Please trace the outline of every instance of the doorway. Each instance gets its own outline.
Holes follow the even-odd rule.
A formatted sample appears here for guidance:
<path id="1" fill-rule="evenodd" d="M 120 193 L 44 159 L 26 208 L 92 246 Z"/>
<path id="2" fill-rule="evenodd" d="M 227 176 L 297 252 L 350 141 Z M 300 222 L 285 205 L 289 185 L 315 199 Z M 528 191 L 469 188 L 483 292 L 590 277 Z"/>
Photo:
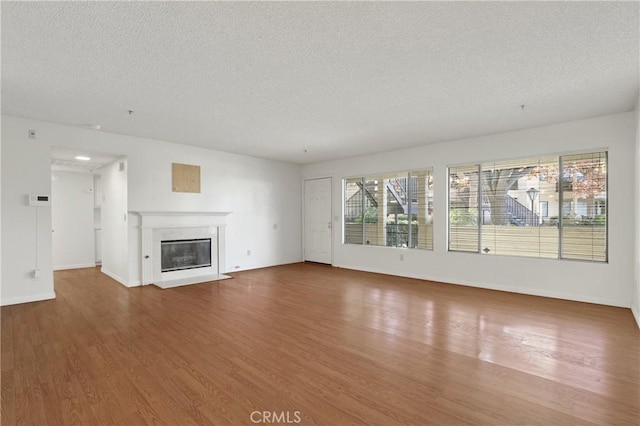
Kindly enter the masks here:
<path id="1" fill-rule="evenodd" d="M 104 196 L 100 170 L 106 165 L 115 162 L 119 157 L 114 155 L 87 151 L 83 149 L 57 147 L 53 146 L 51 153 L 51 180 L 52 260 L 54 270 L 72 269 L 92 267 L 101 264 L 102 257 L 101 224 L 102 220 L 101 207 Z"/>
<path id="2" fill-rule="evenodd" d="M 326 178 L 304 180 L 304 260 L 314 262 L 328 264 L 332 264 L 332 178 Z"/>

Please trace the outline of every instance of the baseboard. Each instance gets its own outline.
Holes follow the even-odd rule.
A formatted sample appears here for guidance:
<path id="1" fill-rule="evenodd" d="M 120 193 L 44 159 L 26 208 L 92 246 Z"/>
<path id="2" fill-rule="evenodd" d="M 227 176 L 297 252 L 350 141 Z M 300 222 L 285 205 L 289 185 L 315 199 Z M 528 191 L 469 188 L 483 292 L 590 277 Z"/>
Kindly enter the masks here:
<path id="1" fill-rule="evenodd" d="M 128 284 L 128 282 L 116 274 L 113 273 L 107 269 L 103 268 L 105 266 L 101 267 L 101 272 L 113 279 L 119 283 L 126 287 L 130 287 Z"/>
<path id="2" fill-rule="evenodd" d="M 252 270 L 268 268 L 272 267 L 288 265 L 302 262 L 304 261 L 299 259 L 292 261 L 286 261 L 282 263 L 273 264 L 255 265 L 245 265 L 236 269 L 231 270 L 227 269 L 226 271 L 222 272 L 222 274 L 227 274 L 237 272 L 248 271 Z"/>
<path id="3" fill-rule="evenodd" d="M 28 303 L 41 301 L 55 299 L 56 295 L 54 291 L 51 292 L 38 294 L 34 295 L 18 297 L 13 298 L 3 299 L 0 302 L 0 306 L 6 306 L 18 304 Z"/>
<path id="4" fill-rule="evenodd" d="M 566 300 L 589 303 L 619 307 L 629 308 L 629 302 L 620 300 L 599 298 L 588 296 L 541 290 L 508 286 L 502 286 L 489 283 L 465 280 L 452 281 L 451 278 L 432 276 L 421 276 L 390 271 L 377 268 L 363 268 L 350 265 L 341 265 L 337 264 L 333 266 L 348 269 L 397 276 L 444 283 L 449 284 L 466 286 L 501 291 L 544 297 Z"/>
<path id="5" fill-rule="evenodd" d="M 54 266 L 53 269 L 55 271 L 64 270 L 75 269 L 88 268 L 92 268 L 96 266 L 95 262 L 90 263 L 78 264 L 72 265 Z"/>
<path id="6" fill-rule="evenodd" d="M 631 306 L 631 310 L 634 317 L 639 328 L 640 328 L 640 309 L 636 304 L 632 304 Z"/>

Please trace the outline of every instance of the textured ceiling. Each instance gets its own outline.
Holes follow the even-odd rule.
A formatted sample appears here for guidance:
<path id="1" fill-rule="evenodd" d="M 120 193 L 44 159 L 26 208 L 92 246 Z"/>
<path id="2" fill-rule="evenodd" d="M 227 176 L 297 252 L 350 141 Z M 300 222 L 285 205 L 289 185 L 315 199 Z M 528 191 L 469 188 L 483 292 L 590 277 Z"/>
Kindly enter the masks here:
<path id="1" fill-rule="evenodd" d="M 306 163 L 549 124 L 630 110 L 637 98 L 639 73 L 639 2 L 369 2 L 357 3 L 263 2 L 2 2 L 2 113 L 72 125 L 100 124 L 103 131 L 133 135 L 300 163 Z"/>
<path id="2" fill-rule="evenodd" d="M 52 169 L 58 170 L 84 171 L 88 172 L 99 169 L 99 168 L 116 160 L 118 157 L 109 154 L 99 153 L 84 150 L 53 147 L 51 151 L 51 159 Z M 85 156 L 90 158 L 90 160 L 84 161 L 75 159 L 76 156 Z"/>

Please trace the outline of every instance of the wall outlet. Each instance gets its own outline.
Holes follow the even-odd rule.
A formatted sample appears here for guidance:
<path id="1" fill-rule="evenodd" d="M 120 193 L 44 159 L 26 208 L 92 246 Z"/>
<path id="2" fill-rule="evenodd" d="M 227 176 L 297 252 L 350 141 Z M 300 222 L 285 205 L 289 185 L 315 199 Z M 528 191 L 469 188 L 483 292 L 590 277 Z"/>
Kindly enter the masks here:
<path id="1" fill-rule="evenodd" d="M 38 269 L 36 269 L 31 272 L 32 279 L 39 279 L 40 277 L 40 270 Z"/>
<path id="2" fill-rule="evenodd" d="M 251 254 L 251 250 L 247 250 L 247 256 L 250 256 Z"/>
<path id="3" fill-rule="evenodd" d="M 400 261 L 404 261 L 404 254 L 400 254 Z"/>

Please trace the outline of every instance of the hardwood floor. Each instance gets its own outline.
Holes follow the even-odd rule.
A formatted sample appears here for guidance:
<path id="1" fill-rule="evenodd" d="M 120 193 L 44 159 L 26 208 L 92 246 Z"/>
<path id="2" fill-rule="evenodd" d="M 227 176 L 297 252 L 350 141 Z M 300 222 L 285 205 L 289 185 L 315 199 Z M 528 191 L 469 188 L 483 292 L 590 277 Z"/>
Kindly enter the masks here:
<path id="1" fill-rule="evenodd" d="M 266 412 L 271 420 L 296 422 L 298 414 L 301 424 L 442 424 L 597 424 L 638 425 L 640 417 L 640 334 L 629 310 L 492 291 L 332 268 L 314 264 L 297 264 L 233 274 L 234 279 L 165 290 L 150 286 L 127 289 L 94 269 L 55 272 L 56 300 L 1 308 L 2 425 L 97 424 L 251 424 Z"/>

